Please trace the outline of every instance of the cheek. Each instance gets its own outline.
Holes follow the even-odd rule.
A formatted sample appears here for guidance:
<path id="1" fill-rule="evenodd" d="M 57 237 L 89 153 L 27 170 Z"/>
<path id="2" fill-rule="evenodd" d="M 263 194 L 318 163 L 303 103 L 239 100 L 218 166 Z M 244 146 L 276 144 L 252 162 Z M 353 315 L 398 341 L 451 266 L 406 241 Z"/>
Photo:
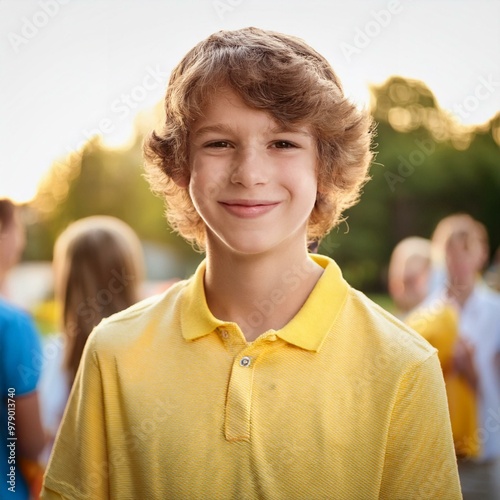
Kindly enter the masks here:
<path id="1" fill-rule="evenodd" d="M 205 175 L 202 173 L 193 173 L 190 180 L 189 187 L 189 192 L 194 203 L 199 206 L 204 206 L 205 202 L 209 200 L 216 199 L 221 189 L 221 185 L 216 178 Z"/>
<path id="2" fill-rule="evenodd" d="M 191 166 L 191 171 L 189 183 L 189 191 L 193 199 L 203 200 L 204 199 L 212 199 L 216 198 L 228 181 L 229 177 L 229 173 L 220 162 L 214 162 L 206 163 L 202 161 L 198 161 L 194 160 Z"/>
<path id="3" fill-rule="evenodd" d="M 299 177 L 295 183 L 298 195 L 303 199 L 304 203 L 311 205 L 311 209 L 313 208 L 316 202 L 318 193 L 318 183 L 315 175 L 311 175 L 307 177 Z"/>

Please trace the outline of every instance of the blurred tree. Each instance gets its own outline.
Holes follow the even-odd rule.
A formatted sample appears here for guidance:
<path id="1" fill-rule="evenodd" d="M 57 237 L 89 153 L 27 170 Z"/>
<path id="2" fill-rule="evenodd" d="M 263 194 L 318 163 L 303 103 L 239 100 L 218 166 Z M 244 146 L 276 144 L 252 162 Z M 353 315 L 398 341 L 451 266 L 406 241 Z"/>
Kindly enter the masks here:
<path id="1" fill-rule="evenodd" d="M 377 125 L 376 149 L 377 155 L 371 170 L 372 180 L 366 185 L 360 203 L 348 211 L 348 233 L 346 224 L 331 232 L 320 245 L 320 252 L 333 256 L 341 265 L 348 280 L 354 285 L 366 291 L 374 292 L 384 289 L 387 264 L 394 245 L 405 237 L 413 235 L 429 237 L 439 220 L 449 214 L 460 211 L 468 212 L 487 226 L 490 235 L 492 251 L 500 245 L 500 113 L 482 127 L 464 127 L 438 106 L 432 93 L 422 82 L 393 77 L 382 85 L 372 87 L 372 113 Z"/>
<path id="2" fill-rule="evenodd" d="M 122 219 L 134 228 L 141 239 L 169 246 L 187 261 L 198 261 L 200 258 L 184 240 L 171 231 L 164 216 L 164 205 L 162 200 L 151 193 L 148 184 L 143 175 L 142 144 L 145 131 L 151 130 L 153 124 L 141 116 L 137 123 L 133 142 L 129 146 L 119 149 L 109 149 L 96 137 L 87 142 L 83 149 L 70 155 L 62 161 L 55 162 L 40 186 L 32 207 L 34 212 L 29 229 L 28 247 L 26 253 L 26 259 L 51 259 L 53 245 L 58 235 L 69 223 L 80 218 L 98 214 L 111 215 Z"/>

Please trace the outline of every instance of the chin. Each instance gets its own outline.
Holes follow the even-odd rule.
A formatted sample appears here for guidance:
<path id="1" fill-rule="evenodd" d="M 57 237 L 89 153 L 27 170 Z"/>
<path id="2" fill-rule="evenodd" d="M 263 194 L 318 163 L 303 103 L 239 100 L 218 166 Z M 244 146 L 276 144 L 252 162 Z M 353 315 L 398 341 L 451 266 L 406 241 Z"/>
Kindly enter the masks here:
<path id="1" fill-rule="evenodd" d="M 219 245 L 222 244 L 226 249 L 235 254 L 242 255 L 255 256 L 267 253 L 271 251 L 280 244 L 276 241 L 272 241 L 268 238 L 249 235 L 241 238 L 231 237 L 223 240 L 219 240 Z"/>
<path id="2" fill-rule="evenodd" d="M 264 254 L 272 250 L 273 247 L 266 243 L 259 244 L 255 242 L 249 242 L 245 244 L 238 242 L 238 243 L 227 245 L 233 253 L 243 256 L 255 256 Z"/>

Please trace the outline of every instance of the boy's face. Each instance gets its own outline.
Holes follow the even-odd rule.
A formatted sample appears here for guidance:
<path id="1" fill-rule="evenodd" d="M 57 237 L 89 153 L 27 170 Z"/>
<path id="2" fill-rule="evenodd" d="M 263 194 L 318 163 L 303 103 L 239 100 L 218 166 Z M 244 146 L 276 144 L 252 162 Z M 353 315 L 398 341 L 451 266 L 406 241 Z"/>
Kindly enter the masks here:
<path id="1" fill-rule="evenodd" d="M 207 226 L 207 245 L 228 248 L 237 253 L 258 254 L 282 244 L 305 246 L 308 219 L 315 204 L 317 192 L 316 153 L 316 140 L 307 125 L 291 130 L 285 130 L 277 124 L 269 114 L 263 111 L 248 107 L 234 91 L 226 89 L 218 92 L 204 109 L 203 117 L 197 120 L 191 128 L 189 149 L 191 176 L 189 182 L 189 191 L 195 207 Z"/>

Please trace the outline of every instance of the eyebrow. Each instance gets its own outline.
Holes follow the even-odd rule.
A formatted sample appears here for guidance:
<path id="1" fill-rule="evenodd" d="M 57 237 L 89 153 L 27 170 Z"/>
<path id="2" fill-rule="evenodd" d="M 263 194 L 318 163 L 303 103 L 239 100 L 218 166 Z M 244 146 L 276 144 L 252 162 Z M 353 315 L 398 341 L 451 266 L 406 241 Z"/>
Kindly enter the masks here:
<path id="1" fill-rule="evenodd" d="M 308 137 L 312 137 L 312 134 L 304 128 L 296 127 L 295 127 L 291 125 L 281 125 L 281 124 L 271 129 L 272 134 L 273 133 L 295 133 L 303 135 Z"/>
<path id="2" fill-rule="evenodd" d="M 222 124 L 214 124 L 201 127 L 193 132 L 193 136 L 196 137 L 212 132 L 226 134 L 232 133 L 233 131 L 230 126 Z M 312 134 L 305 129 L 291 126 L 278 125 L 269 130 L 270 132 L 275 134 L 286 133 L 295 133 L 303 135 L 307 137 L 312 137 Z"/>
<path id="3" fill-rule="evenodd" d="M 215 125 L 210 125 L 204 126 L 198 129 L 193 132 L 193 136 L 197 137 L 198 136 L 203 135 L 207 133 L 213 132 L 226 134 L 231 132 L 231 128 L 225 125 L 221 124 L 213 124 Z"/>

